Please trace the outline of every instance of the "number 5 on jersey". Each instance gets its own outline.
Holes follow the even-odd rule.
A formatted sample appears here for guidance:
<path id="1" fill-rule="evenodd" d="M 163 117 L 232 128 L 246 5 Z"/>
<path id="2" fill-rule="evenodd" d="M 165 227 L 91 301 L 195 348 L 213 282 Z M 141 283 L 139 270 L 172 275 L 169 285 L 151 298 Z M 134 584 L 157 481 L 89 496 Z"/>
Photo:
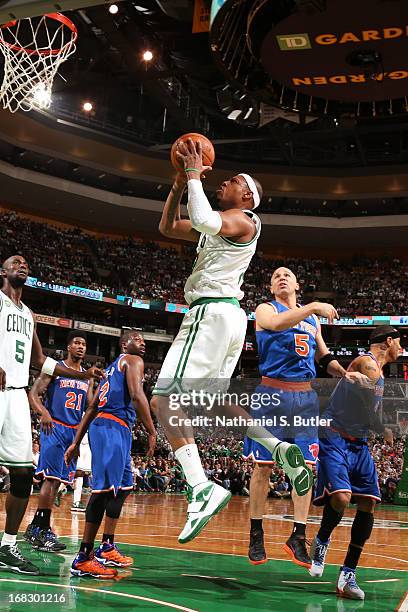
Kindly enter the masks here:
<path id="1" fill-rule="evenodd" d="M 295 347 L 295 352 L 301 357 L 306 357 L 308 356 L 310 351 L 309 342 L 309 338 L 308 334 L 296 334 L 294 335 Z"/>

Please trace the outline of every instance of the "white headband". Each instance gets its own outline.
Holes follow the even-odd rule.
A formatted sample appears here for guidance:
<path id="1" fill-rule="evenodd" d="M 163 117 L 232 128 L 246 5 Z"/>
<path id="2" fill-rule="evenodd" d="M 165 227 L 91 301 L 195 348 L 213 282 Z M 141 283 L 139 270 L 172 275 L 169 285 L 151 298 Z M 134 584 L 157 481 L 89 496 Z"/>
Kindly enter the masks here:
<path id="1" fill-rule="evenodd" d="M 253 208 L 254 209 L 258 207 L 260 203 L 260 198 L 259 193 L 254 180 L 250 175 L 244 173 L 240 173 L 239 176 L 242 176 L 245 180 L 251 192 L 252 192 L 253 198 L 254 203 Z"/>

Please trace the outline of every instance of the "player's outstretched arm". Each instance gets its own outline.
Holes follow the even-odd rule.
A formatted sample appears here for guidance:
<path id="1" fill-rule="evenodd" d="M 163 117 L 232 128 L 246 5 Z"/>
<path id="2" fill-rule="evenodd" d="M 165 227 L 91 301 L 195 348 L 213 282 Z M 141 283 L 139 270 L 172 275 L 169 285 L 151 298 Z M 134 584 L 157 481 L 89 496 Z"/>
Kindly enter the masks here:
<path id="1" fill-rule="evenodd" d="M 29 393 L 28 397 L 31 408 L 37 412 L 40 416 L 40 427 L 43 433 L 47 434 L 51 433 L 53 426 L 52 418 L 49 412 L 42 402 L 42 397 L 53 379 L 53 377 L 46 374 L 41 374 L 35 381 Z"/>
<path id="2" fill-rule="evenodd" d="M 94 378 L 99 381 L 104 376 L 104 372 L 95 366 L 92 367 L 85 371 L 80 371 L 65 367 L 53 359 L 44 355 L 40 341 L 37 334 L 36 329 L 34 329 L 33 338 L 31 357 L 31 365 L 35 368 L 40 369 L 42 373 L 52 376 L 62 376 L 75 379 L 84 380 Z"/>
<path id="3" fill-rule="evenodd" d="M 126 376 L 126 380 L 131 400 L 136 410 L 137 414 L 144 426 L 148 434 L 149 443 L 148 456 L 153 456 L 157 436 L 150 411 L 150 407 L 143 388 L 144 368 L 143 360 L 139 356 L 133 355 L 126 355 L 122 361 Z"/>
<path id="4" fill-rule="evenodd" d="M 199 233 L 193 229 L 190 219 L 181 219 L 180 205 L 181 199 L 186 187 L 186 177 L 183 173 L 178 173 L 166 201 L 163 211 L 159 226 L 159 230 L 161 234 L 167 237 L 186 240 L 194 242 L 198 242 L 199 237 Z"/>
<path id="5" fill-rule="evenodd" d="M 290 309 L 279 314 L 273 305 L 267 303 L 259 305 L 256 309 L 256 326 L 257 330 L 267 329 L 265 330 L 280 331 L 289 329 L 306 318 L 314 314 L 328 318 L 329 322 L 333 322 L 334 318 L 338 318 L 337 312 L 332 305 L 317 302 L 313 302 L 300 308 Z"/>

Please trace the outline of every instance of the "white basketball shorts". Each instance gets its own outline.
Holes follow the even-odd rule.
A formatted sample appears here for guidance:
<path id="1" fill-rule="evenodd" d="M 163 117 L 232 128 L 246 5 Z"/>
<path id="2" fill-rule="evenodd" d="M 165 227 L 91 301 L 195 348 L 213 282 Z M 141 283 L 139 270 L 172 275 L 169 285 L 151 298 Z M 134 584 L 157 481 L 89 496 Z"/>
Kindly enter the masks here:
<path id="1" fill-rule="evenodd" d="M 0 392 L 0 465 L 4 465 L 10 467 L 33 467 L 31 420 L 29 404 L 27 394 L 25 389 L 11 389 Z"/>
<path id="2" fill-rule="evenodd" d="M 207 390 L 225 389 L 238 361 L 244 345 L 247 325 L 247 319 L 244 311 L 232 302 L 214 301 L 208 300 L 208 302 L 193 307 L 185 315 L 180 329 L 167 354 L 162 366 L 153 394 L 167 396 L 173 393 L 178 389 L 185 391 L 201 388 Z"/>

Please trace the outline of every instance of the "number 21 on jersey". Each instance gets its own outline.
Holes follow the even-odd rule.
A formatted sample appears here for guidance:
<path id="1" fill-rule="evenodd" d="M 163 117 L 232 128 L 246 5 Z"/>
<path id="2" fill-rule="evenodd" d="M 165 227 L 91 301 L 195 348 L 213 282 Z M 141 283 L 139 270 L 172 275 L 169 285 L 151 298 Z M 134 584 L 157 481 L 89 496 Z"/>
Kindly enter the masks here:
<path id="1" fill-rule="evenodd" d="M 295 352 L 301 357 L 306 357 L 308 356 L 310 351 L 309 342 L 309 338 L 308 334 L 295 334 L 294 336 L 295 348 Z"/>

